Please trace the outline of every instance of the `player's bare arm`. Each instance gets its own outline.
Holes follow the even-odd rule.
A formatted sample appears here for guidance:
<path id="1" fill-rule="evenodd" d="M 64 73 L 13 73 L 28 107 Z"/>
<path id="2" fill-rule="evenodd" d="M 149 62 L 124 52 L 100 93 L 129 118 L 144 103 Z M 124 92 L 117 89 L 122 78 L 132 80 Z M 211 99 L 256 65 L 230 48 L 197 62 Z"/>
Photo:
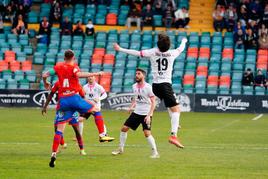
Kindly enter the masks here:
<path id="1" fill-rule="evenodd" d="M 46 101 L 43 107 L 41 112 L 44 117 L 44 113 L 45 115 L 47 111 L 47 108 L 49 104 L 52 99 L 52 98 L 54 95 L 54 93 L 52 92 L 50 92 L 46 99 Z"/>
<path id="2" fill-rule="evenodd" d="M 87 78 L 91 76 L 96 76 L 105 74 L 105 72 L 90 73 L 88 72 L 77 72 L 76 74 L 78 78 Z"/>
<path id="3" fill-rule="evenodd" d="M 135 98 L 133 98 L 130 106 L 128 110 L 129 113 L 131 113 L 134 109 L 136 105 L 136 101 Z"/>
<path id="4" fill-rule="evenodd" d="M 114 43 L 114 49 L 117 51 L 129 54 L 130 55 L 139 56 L 140 57 L 141 56 L 141 52 L 139 51 L 130 49 L 126 49 L 121 47 L 116 43 Z"/>
<path id="5" fill-rule="evenodd" d="M 151 117 L 153 116 L 153 113 L 155 109 L 155 104 L 156 104 L 155 100 L 155 96 L 151 96 L 153 97 L 150 97 L 151 105 L 150 110 L 148 114 L 145 118 L 144 121 L 145 119 L 146 124 L 148 124 L 149 125 L 151 121 Z"/>

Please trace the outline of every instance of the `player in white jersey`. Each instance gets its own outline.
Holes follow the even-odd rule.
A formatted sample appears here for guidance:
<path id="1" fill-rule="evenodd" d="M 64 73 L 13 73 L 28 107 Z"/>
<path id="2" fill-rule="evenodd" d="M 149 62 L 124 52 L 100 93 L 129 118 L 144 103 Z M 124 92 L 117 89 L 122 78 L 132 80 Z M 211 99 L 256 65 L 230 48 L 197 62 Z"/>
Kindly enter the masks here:
<path id="1" fill-rule="evenodd" d="M 96 76 L 93 76 L 88 78 L 88 82 L 87 84 L 83 86 L 83 90 L 85 93 L 85 99 L 95 103 L 99 110 L 100 108 L 101 110 L 101 100 L 105 99 L 107 97 L 107 93 L 106 93 L 104 88 L 96 82 L 95 77 Z M 106 142 L 106 141 L 110 142 L 114 140 L 114 138 L 107 135 L 107 132 L 106 127 L 104 123 L 104 119 L 102 115 L 101 111 L 97 111 L 99 112 L 95 112 L 93 115 L 95 119 L 95 123 L 98 129 L 99 135 L 99 141 L 102 142 Z M 80 133 L 82 136 L 83 130 L 83 123 L 84 119 L 88 119 L 90 116 L 90 114 L 82 116 L 80 116 L 79 123 L 79 127 Z"/>
<path id="2" fill-rule="evenodd" d="M 185 37 L 182 41 L 178 49 L 169 50 L 170 46 L 170 40 L 167 35 L 160 33 L 158 37 L 157 47 L 155 48 L 140 51 L 121 48 L 118 44 L 114 44 L 114 49 L 118 51 L 126 53 L 130 55 L 136 55 L 134 56 L 144 57 L 150 60 L 152 70 L 153 78 L 153 91 L 156 96 L 162 100 L 164 100 L 165 105 L 168 109 L 169 114 L 171 119 L 171 135 L 169 138 L 169 142 L 177 146 L 178 147 L 182 148 L 184 147 L 181 143 L 179 139 L 177 138 L 177 134 L 179 126 L 180 112 L 179 106 L 172 88 L 172 77 L 173 65 L 175 60 L 181 53 L 185 48 L 187 41 Z"/>
<path id="3" fill-rule="evenodd" d="M 126 121 L 121 129 L 120 135 L 120 139 L 119 148 L 111 153 L 114 155 L 122 154 L 124 150 L 125 143 L 127 138 L 127 133 L 129 129 L 135 130 L 140 126 L 138 125 L 142 124 L 144 134 L 146 138 L 152 149 L 152 153 L 151 158 L 158 158 L 160 157 L 157 150 L 154 137 L 152 136 L 151 131 L 151 125 L 153 112 L 155 108 L 155 96 L 152 90 L 152 86 L 149 84 L 145 82 L 145 80 L 146 72 L 143 70 L 138 68 L 136 71 L 136 82 L 133 86 L 133 91 L 135 95 L 135 97 L 133 100 L 129 110 L 130 111 L 134 110 Z"/>

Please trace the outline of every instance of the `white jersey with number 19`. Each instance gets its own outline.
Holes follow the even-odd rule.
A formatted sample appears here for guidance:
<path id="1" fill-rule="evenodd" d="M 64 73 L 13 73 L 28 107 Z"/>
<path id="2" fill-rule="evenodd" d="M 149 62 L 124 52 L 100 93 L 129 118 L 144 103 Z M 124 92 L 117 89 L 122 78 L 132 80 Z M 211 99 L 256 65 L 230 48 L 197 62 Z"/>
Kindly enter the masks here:
<path id="1" fill-rule="evenodd" d="M 176 58 L 180 55 L 182 51 L 179 49 L 167 50 L 169 51 L 163 52 L 165 53 L 160 52 L 158 48 L 151 48 L 153 49 L 143 50 L 139 52 L 141 53 L 140 56 L 143 57 L 147 58 L 150 60 L 151 64 L 153 79 L 153 83 L 159 84 L 160 83 L 172 83 L 172 79 L 173 65 Z"/>

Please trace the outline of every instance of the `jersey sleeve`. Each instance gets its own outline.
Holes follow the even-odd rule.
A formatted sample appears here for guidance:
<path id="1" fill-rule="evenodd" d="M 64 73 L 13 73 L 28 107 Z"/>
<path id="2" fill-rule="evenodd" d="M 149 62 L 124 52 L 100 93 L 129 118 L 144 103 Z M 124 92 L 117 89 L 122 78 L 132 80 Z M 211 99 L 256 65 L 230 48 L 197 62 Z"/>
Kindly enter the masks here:
<path id="1" fill-rule="evenodd" d="M 99 89 L 100 95 L 101 95 L 106 92 L 104 88 L 102 87 L 104 86 L 99 85 Z"/>
<path id="2" fill-rule="evenodd" d="M 154 54 L 155 49 L 149 49 L 145 50 L 141 50 L 140 52 L 140 56 L 142 57 L 149 58 Z"/>
<path id="3" fill-rule="evenodd" d="M 154 97 L 155 96 L 152 90 L 152 86 L 150 85 L 148 85 L 147 89 L 148 97 Z"/>
<path id="4" fill-rule="evenodd" d="M 78 72 L 80 72 L 80 68 L 77 66 L 75 66 L 73 70 L 74 75 L 77 75 Z"/>
<path id="5" fill-rule="evenodd" d="M 171 50 L 171 55 L 175 58 L 176 58 L 180 55 L 182 51 L 178 48 L 176 49 Z"/>

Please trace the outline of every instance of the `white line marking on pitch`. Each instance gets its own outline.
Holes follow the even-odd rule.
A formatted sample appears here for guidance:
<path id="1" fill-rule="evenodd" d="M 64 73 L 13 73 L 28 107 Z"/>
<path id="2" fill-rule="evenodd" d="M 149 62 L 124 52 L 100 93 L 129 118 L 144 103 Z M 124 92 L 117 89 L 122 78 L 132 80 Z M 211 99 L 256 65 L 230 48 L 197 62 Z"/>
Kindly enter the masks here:
<path id="1" fill-rule="evenodd" d="M 259 115 L 253 118 L 252 120 L 254 121 L 259 119 L 264 116 L 262 115 L 264 114 L 259 114 Z"/>
<path id="2" fill-rule="evenodd" d="M 222 126 L 211 130 L 211 132 L 215 132 L 216 131 L 230 126 L 235 123 L 240 121 L 240 119 L 232 121 L 231 122 L 226 124 Z"/>
<path id="3" fill-rule="evenodd" d="M 0 145 L 38 145 L 41 143 L 31 142 L 0 142 Z"/>

